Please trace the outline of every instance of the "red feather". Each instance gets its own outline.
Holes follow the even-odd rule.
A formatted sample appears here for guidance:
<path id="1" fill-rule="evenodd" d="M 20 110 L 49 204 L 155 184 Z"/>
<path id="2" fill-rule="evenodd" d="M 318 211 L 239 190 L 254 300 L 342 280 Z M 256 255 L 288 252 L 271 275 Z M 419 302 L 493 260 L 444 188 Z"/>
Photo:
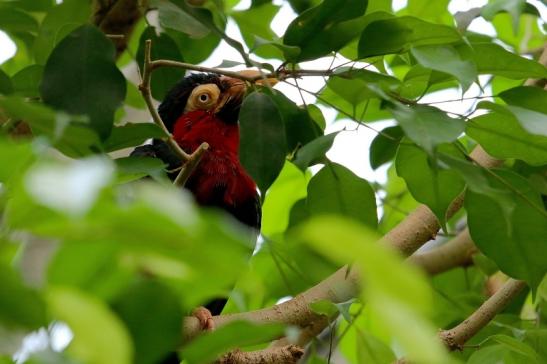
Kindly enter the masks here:
<path id="1" fill-rule="evenodd" d="M 187 153 L 191 153 L 204 142 L 209 143 L 209 149 L 204 155 L 199 165 L 190 177 L 186 186 L 193 192 L 198 203 L 206 205 L 217 204 L 212 199 L 219 198 L 218 191 L 222 191 L 222 203 L 229 206 L 236 206 L 256 196 L 256 185 L 240 164 L 238 155 L 239 143 L 239 128 L 237 123 L 227 123 L 216 117 L 213 113 L 201 110 L 197 110 L 182 115 L 175 123 L 173 135 L 175 140 Z"/>

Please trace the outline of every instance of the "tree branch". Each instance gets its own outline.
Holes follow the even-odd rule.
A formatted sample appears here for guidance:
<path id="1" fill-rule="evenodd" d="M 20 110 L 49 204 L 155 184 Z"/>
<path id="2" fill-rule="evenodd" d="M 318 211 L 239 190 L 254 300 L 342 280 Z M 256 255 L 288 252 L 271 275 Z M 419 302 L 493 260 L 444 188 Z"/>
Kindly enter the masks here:
<path id="1" fill-rule="evenodd" d="M 255 351 L 247 352 L 243 352 L 239 350 L 235 350 L 222 356 L 222 357 L 215 362 L 215 364 L 254 364 L 258 363 L 263 364 L 276 364 L 280 363 L 289 364 L 296 364 L 303 355 L 305 350 L 295 345 L 288 345 L 281 347 L 273 347 Z"/>
<path id="2" fill-rule="evenodd" d="M 483 328 L 517 296 L 526 285 L 524 281 L 509 279 L 498 291 L 487 300 L 472 314 L 464 321 L 452 329 L 441 331 L 439 335 L 442 340 L 450 350 L 461 350 L 466 342 Z"/>
<path id="3" fill-rule="evenodd" d="M 408 260 L 410 262 L 423 268 L 428 274 L 433 275 L 441 273 L 460 266 L 466 266 L 472 264 L 472 256 L 478 251 L 469 234 L 469 230 L 466 228 L 450 241 L 432 250 L 417 254 L 412 255 Z"/>

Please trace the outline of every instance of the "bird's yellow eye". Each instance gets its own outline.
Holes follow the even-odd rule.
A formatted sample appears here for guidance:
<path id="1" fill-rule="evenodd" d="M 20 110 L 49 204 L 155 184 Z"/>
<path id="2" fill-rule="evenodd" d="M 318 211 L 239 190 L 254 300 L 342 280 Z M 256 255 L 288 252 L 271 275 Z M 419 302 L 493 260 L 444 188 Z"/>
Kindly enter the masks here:
<path id="1" fill-rule="evenodd" d="M 188 112 L 196 110 L 210 110 L 216 105 L 218 100 L 220 96 L 220 91 L 219 87 L 215 84 L 204 84 L 196 87 L 192 92 L 188 99 L 187 104 L 185 108 L 185 112 Z"/>

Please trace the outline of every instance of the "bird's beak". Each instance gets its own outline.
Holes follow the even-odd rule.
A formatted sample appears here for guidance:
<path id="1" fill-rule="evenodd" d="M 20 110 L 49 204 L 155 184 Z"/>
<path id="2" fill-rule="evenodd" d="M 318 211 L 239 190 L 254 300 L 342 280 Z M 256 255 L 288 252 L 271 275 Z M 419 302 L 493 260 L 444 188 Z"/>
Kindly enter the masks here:
<path id="1" fill-rule="evenodd" d="M 246 92 L 247 91 L 248 83 L 240 79 L 227 76 L 221 76 L 221 82 L 228 86 L 227 90 L 223 92 L 224 94 L 215 110 L 218 111 L 222 109 L 226 104 L 233 103 L 241 103 Z M 259 85 L 272 87 L 279 81 L 274 78 L 260 78 L 261 72 L 254 70 L 250 70 L 249 69 L 237 72 L 241 75 L 251 79 L 256 79 L 255 83 Z"/>

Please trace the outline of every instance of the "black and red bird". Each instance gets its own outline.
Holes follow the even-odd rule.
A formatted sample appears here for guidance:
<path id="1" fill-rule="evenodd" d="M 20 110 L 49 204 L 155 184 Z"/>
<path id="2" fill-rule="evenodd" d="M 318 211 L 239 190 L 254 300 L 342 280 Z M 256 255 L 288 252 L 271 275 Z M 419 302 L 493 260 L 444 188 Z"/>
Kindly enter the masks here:
<path id="1" fill-rule="evenodd" d="M 213 74 L 191 74 L 180 81 L 169 91 L 165 99 L 159 106 L 158 111 L 167 128 L 181 148 L 188 153 L 192 153 L 204 142 L 208 143 L 209 147 L 198 165 L 189 178 L 185 186 L 193 195 L 199 205 L 219 208 L 229 213 L 239 221 L 259 233 L 261 220 L 261 209 L 260 200 L 255 183 L 239 162 L 239 129 L 238 120 L 240 107 L 247 88 L 245 82 L 239 79 Z M 181 166 L 181 162 L 175 153 L 171 151 L 168 145 L 161 140 L 154 140 L 151 144 L 138 147 L 133 151 L 132 156 L 149 156 L 159 158 L 167 164 L 169 170 L 175 170 Z M 213 316 L 221 313 L 227 299 L 217 299 L 205 306 Z M 168 175 L 173 181 L 179 172 L 172 172 Z M 241 71 L 247 76 L 252 76 L 254 71 Z M 205 326 L 204 317 L 196 315 Z M 274 84 L 275 80 L 268 79 L 269 83 Z"/>

